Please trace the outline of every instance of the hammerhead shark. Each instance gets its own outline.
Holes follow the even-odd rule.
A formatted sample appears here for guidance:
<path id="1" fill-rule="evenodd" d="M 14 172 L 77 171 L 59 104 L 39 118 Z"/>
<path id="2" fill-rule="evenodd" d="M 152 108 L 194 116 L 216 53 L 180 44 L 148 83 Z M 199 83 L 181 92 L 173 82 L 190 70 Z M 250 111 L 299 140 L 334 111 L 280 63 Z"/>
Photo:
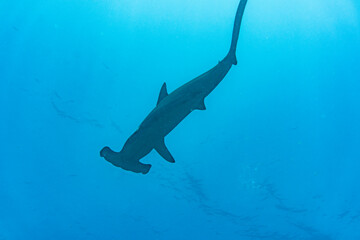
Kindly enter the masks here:
<path id="1" fill-rule="evenodd" d="M 154 149 L 167 161 L 171 163 L 175 162 L 173 157 L 165 145 L 164 138 L 187 116 L 194 110 L 206 110 L 204 100 L 217 86 L 224 78 L 233 65 L 237 65 L 236 50 L 241 23 L 247 0 L 240 0 L 237 10 L 235 18 L 230 49 L 224 59 L 219 61 L 217 65 L 208 71 L 183 85 L 168 95 L 166 83 L 162 85 L 156 106 L 148 115 L 140 125 L 138 129 L 128 138 L 120 152 L 116 152 L 105 146 L 100 152 L 100 156 L 105 158 L 110 163 L 125 170 L 137 173 L 147 174 L 151 168 L 151 164 L 144 164 L 139 161 Z"/>

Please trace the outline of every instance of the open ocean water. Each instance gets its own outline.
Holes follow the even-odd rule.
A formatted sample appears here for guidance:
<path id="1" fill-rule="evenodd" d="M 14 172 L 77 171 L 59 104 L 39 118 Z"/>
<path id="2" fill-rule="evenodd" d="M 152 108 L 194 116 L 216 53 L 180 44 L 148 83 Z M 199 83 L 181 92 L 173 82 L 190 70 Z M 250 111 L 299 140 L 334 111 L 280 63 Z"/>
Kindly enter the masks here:
<path id="1" fill-rule="evenodd" d="M 148 175 L 132 173 L 115 167 L 100 157 L 99 152 L 106 145 L 118 151 L 156 104 L 161 85 L 166 82 L 170 92 L 216 65 L 226 54 L 230 45 L 232 29 L 238 0 L 33 0 L 0 0 L 0 240 L 102 240 L 143 239 L 176 240 L 195 239 L 248 240 L 360 240 L 360 2 L 356 0 L 248 0 L 239 37 L 237 53 L 238 65 L 233 67 L 220 85 L 205 100 L 207 111 L 194 111 L 167 136 L 165 142 L 177 162 L 171 165 L 153 151 L 141 161 L 153 165 Z"/>

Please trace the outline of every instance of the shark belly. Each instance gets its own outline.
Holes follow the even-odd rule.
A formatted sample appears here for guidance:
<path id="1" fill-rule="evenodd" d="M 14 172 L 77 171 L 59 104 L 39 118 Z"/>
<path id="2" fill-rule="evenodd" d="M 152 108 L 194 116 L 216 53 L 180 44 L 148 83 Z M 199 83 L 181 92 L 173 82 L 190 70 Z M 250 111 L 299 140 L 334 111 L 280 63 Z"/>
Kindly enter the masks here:
<path id="1" fill-rule="evenodd" d="M 194 110 L 192 106 L 194 105 L 193 100 L 188 100 L 184 99 L 180 100 L 172 99 L 166 99 L 171 100 L 163 103 L 156 107 L 146 118 L 140 126 L 139 129 L 153 136 L 154 140 L 157 138 L 162 139 L 167 135 L 184 119 Z"/>

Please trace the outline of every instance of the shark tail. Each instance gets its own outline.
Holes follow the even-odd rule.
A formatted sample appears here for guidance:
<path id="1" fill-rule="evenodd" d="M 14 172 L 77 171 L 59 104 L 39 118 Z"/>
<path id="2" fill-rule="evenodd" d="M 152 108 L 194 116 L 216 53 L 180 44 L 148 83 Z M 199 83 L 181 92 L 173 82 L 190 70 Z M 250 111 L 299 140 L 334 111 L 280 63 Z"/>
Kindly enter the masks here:
<path id="1" fill-rule="evenodd" d="M 240 29 L 241 23 L 247 0 L 241 0 L 238 6 L 235 18 L 232 36 L 232 39 L 230 49 L 226 57 L 227 58 L 230 60 L 233 65 L 237 65 L 236 50 L 238 40 Z"/>

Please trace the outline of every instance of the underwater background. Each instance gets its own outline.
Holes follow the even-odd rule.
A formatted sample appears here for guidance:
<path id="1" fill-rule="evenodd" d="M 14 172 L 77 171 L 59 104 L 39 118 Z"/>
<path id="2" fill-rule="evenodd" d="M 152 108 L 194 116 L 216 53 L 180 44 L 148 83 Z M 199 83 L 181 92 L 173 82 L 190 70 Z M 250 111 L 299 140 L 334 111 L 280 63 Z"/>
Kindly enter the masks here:
<path id="1" fill-rule="evenodd" d="M 100 157 L 99 152 L 106 145 L 118 151 L 155 105 L 162 83 L 166 82 L 170 92 L 216 65 L 225 55 L 230 45 L 232 29 L 238 0 L 48 0 L 20 1 L 0 0 L 0 101 L 1 107 L 0 130 L 0 240 L 85 239 L 236 239 L 353 240 L 360 239 L 360 151 L 360 2 L 356 0 L 248 0 L 240 33 L 237 53 L 238 65 L 233 67 L 220 85 L 205 100 L 207 111 L 194 111 L 164 140 L 177 163 L 171 165 L 153 151 L 141 161 L 153 165 L 148 175 L 131 173 L 113 166 Z"/>

